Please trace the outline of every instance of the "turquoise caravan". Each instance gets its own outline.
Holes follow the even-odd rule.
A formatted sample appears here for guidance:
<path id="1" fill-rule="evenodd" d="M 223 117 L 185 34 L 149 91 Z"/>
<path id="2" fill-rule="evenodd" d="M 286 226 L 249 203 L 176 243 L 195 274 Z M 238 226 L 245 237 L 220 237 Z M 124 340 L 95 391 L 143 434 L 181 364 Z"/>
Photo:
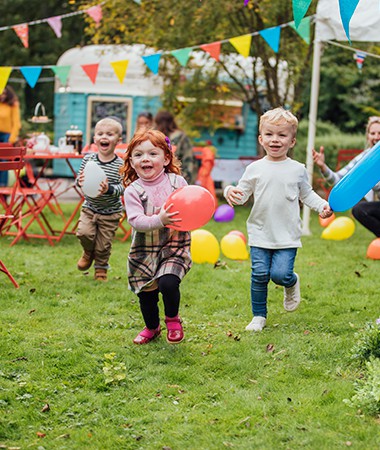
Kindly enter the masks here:
<path id="1" fill-rule="evenodd" d="M 54 127 L 55 146 L 72 126 L 83 132 L 83 145 L 90 144 L 93 138 L 94 126 L 99 119 L 108 116 L 118 116 L 123 122 L 123 142 L 128 142 L 134 131 L 137 115 L 143 111 L 149 111 L 155 114 L 161 107 L 160 98 L 163 92 L 163 79 L 149 71 L 142 57 L 153 53 L 153 50 L 139 44 L 129 45 L 94 45 L 69 49 L 58 59 L 57 66 L 65 66 L 69 68 L 69 74 L 64 85 L 57 79 L 55 89 L 54 113 L 55 117 Z M 220 111 L 220 125 L 213 135 L 206 129 L 200 129 L 202 141 L 211 140 L 218 153 L 213 175 L 215 180 L 236 181 L 229 178 L 239 178 L 247 162 L 257 154 L 257 117 L 246 104 L 238 100 L 228 100 L 209 106 Z M 70 176 L 67 166 L 64 162 L 56 160 L 53 167 L 55 176 Z M 113 69 L 118 65 L 125 68 L 127 63 L 127 69 L 124 77 Z M 79 169 L 80 160 L 72 160 L 74 169 Z M 198 52 L 197 58 L 203 59 L 206 55 L 202 52 Z M 118 74 L 122 79 L 121 83 Z"/>

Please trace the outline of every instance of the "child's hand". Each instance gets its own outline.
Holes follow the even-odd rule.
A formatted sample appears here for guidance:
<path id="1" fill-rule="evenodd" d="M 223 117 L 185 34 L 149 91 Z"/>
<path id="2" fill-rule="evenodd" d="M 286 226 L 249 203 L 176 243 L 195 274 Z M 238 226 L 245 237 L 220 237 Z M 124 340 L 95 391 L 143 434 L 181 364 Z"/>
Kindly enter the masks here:
<path id="1" fill-rule="evenodd" d="M 325 166 L 325 161 L 324 148 L 322 145 L 320 148 L 320 152 L 318 152 L 314 149 L 312 149 L 312 154 L 314 163 L 321 169 L 324 170 Z"/>
<path id="2" fill-rule="evenodd" d="M 109 186 L 108 182 L 108 178 L 107 178 L 101 182 L 99 186 L 99 191 L 98 196 L 104 194 L 108 191 Z"/>
<path id="3" fill-rule="evenodd" d="M 329 205 L 325 205 L 327 206 L 324 206 L 324 210 L 318 215 L 323 219 L 330 217 L 333 213 Z"/>
<path id="4" fill-rule="evenodd" d="M 80 188 L 82 188 L 84 181 L 84 172 L 83 170 L 79 172 L 77 179 L 78 180 L 77 183 Z"/>
<path id="5" fill-rule="evenodd" d="M 173 212 L 169 212 L 169 211 L 173 205 L 174 204 L 169 204 L 166 208 L 162 207 L 158 215 L 161 221 L 164 226 L 178 222 L 179 222 L 183 219 L 172 217 L 178 214 L 178 211 Z"/>
<path id="6" fill-rule="evenodd" d="M 243 195 L 243 193 L 239 188 L 235 187 L 231 187 L 228 191 L 226 198 L 227 201 L 230 206 L 235 206 L 233 205 L 239 204 L 239 202 Z"/>

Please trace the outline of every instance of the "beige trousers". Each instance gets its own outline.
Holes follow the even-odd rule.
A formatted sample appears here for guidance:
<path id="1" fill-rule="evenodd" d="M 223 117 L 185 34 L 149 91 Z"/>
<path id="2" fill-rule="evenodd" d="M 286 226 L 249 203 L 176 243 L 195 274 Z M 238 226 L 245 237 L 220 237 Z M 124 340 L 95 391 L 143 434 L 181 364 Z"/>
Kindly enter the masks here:
<path id="1" fill-rule="evenodd" d="M 87 208 L 82 208 L 80 215 L 76 234 L 84 250 L 94 255 L 95 268 L 109 269 L 109 265 L 108 262 L 111 254 L 112 242 L 122 216 L 122 212 L 120 212 L 108 215 L 97 214 Z"/>

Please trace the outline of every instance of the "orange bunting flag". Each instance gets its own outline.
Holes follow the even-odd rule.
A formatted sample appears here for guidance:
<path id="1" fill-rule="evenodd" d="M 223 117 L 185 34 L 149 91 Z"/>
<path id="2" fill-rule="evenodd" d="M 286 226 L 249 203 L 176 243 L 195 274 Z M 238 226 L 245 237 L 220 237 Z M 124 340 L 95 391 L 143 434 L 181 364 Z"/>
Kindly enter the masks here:
<path id="1" fill-rule="evenodd" d="M 247 57 L 250 55 L 250 51 L 252 38 L 252 35 L 248 34 L 237 37 L 235 37 L 228 40 L 242 56 Z"/>
<path id="2" fill-rule="evenodd" d="M 102 18 L 102 10 L 101 5 L 95 5 L 97 6 L 90 7 L 90 8 L 86 10 L 87 14 L 95 21 L 98 26 Z"/>
<path id="3" fill-rule="evenodd" d="M 200 48 L 211 55 L 216 61 L 219 61 L 219 59 L 221 48 L 221 42 L 217 41 L 219 42 L 213 42 L 215 43 L 201 45 Z"/>
<path id="4" fill-rule="evenodd" d="M 4 89 L 7 84 L 10 74 L 12 71 L 12 67 L 0 67 L 0 95 L 1 95 Z"/>
<path id="5" fill-rule="evenodd" d="M 98 71 L 99 67 L 99 63 L 95 64 L 93 64 L 81 65 L 81 66 L 83 70 L 90 79 L 93 84 L 95 84 Z"/>
<path id="6" fill-rule="evenodd" d="M 110 63 L 115 73 L 121 84 L 123 83 L 124 77 L 125 77 L 129 62 L 129 60 L 120 60 L 122 61 L 110 62 Z"/>
<path id="7" fill-rule="evenodd" d="M 29 43 L 28 36 L 29 32 L 28 29 L 28 25 L 27 23 L 23 23 L 25 24 L 16 25 L 12 27 L 24 46 L 25 48 L 29 48 Z"/>

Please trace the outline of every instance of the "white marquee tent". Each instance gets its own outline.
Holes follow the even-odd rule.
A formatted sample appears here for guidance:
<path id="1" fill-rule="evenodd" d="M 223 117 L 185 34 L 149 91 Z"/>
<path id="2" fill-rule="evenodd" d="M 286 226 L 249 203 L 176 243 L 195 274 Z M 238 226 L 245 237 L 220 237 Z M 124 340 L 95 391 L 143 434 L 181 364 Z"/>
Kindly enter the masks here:
<path id="1" fill-rule="evenodd" d="M 317 7 L 312 76 L 309 118 L 309 123 L 306 167 L 311 181 L 313 173 L 313 165 L 312 150 L 314 147 L 316 131 L 316 125 L 318 109 L 318 103 L 320 72 L 320 66 L 323 43 L 330 40 L 343 41 L 347 41 L 347 37 L 342 24 L 339 9 L 339 0 L 319 0 Z M 350 35 L 351 41 L 376 42 L 380 42 L 380 7 L 379 0 L 360 0 L 350 22 Z M 310 210 L 304 205 L 303 220 L 303 234 L 310 234 L 309 222 L 310 220 Z"/>

